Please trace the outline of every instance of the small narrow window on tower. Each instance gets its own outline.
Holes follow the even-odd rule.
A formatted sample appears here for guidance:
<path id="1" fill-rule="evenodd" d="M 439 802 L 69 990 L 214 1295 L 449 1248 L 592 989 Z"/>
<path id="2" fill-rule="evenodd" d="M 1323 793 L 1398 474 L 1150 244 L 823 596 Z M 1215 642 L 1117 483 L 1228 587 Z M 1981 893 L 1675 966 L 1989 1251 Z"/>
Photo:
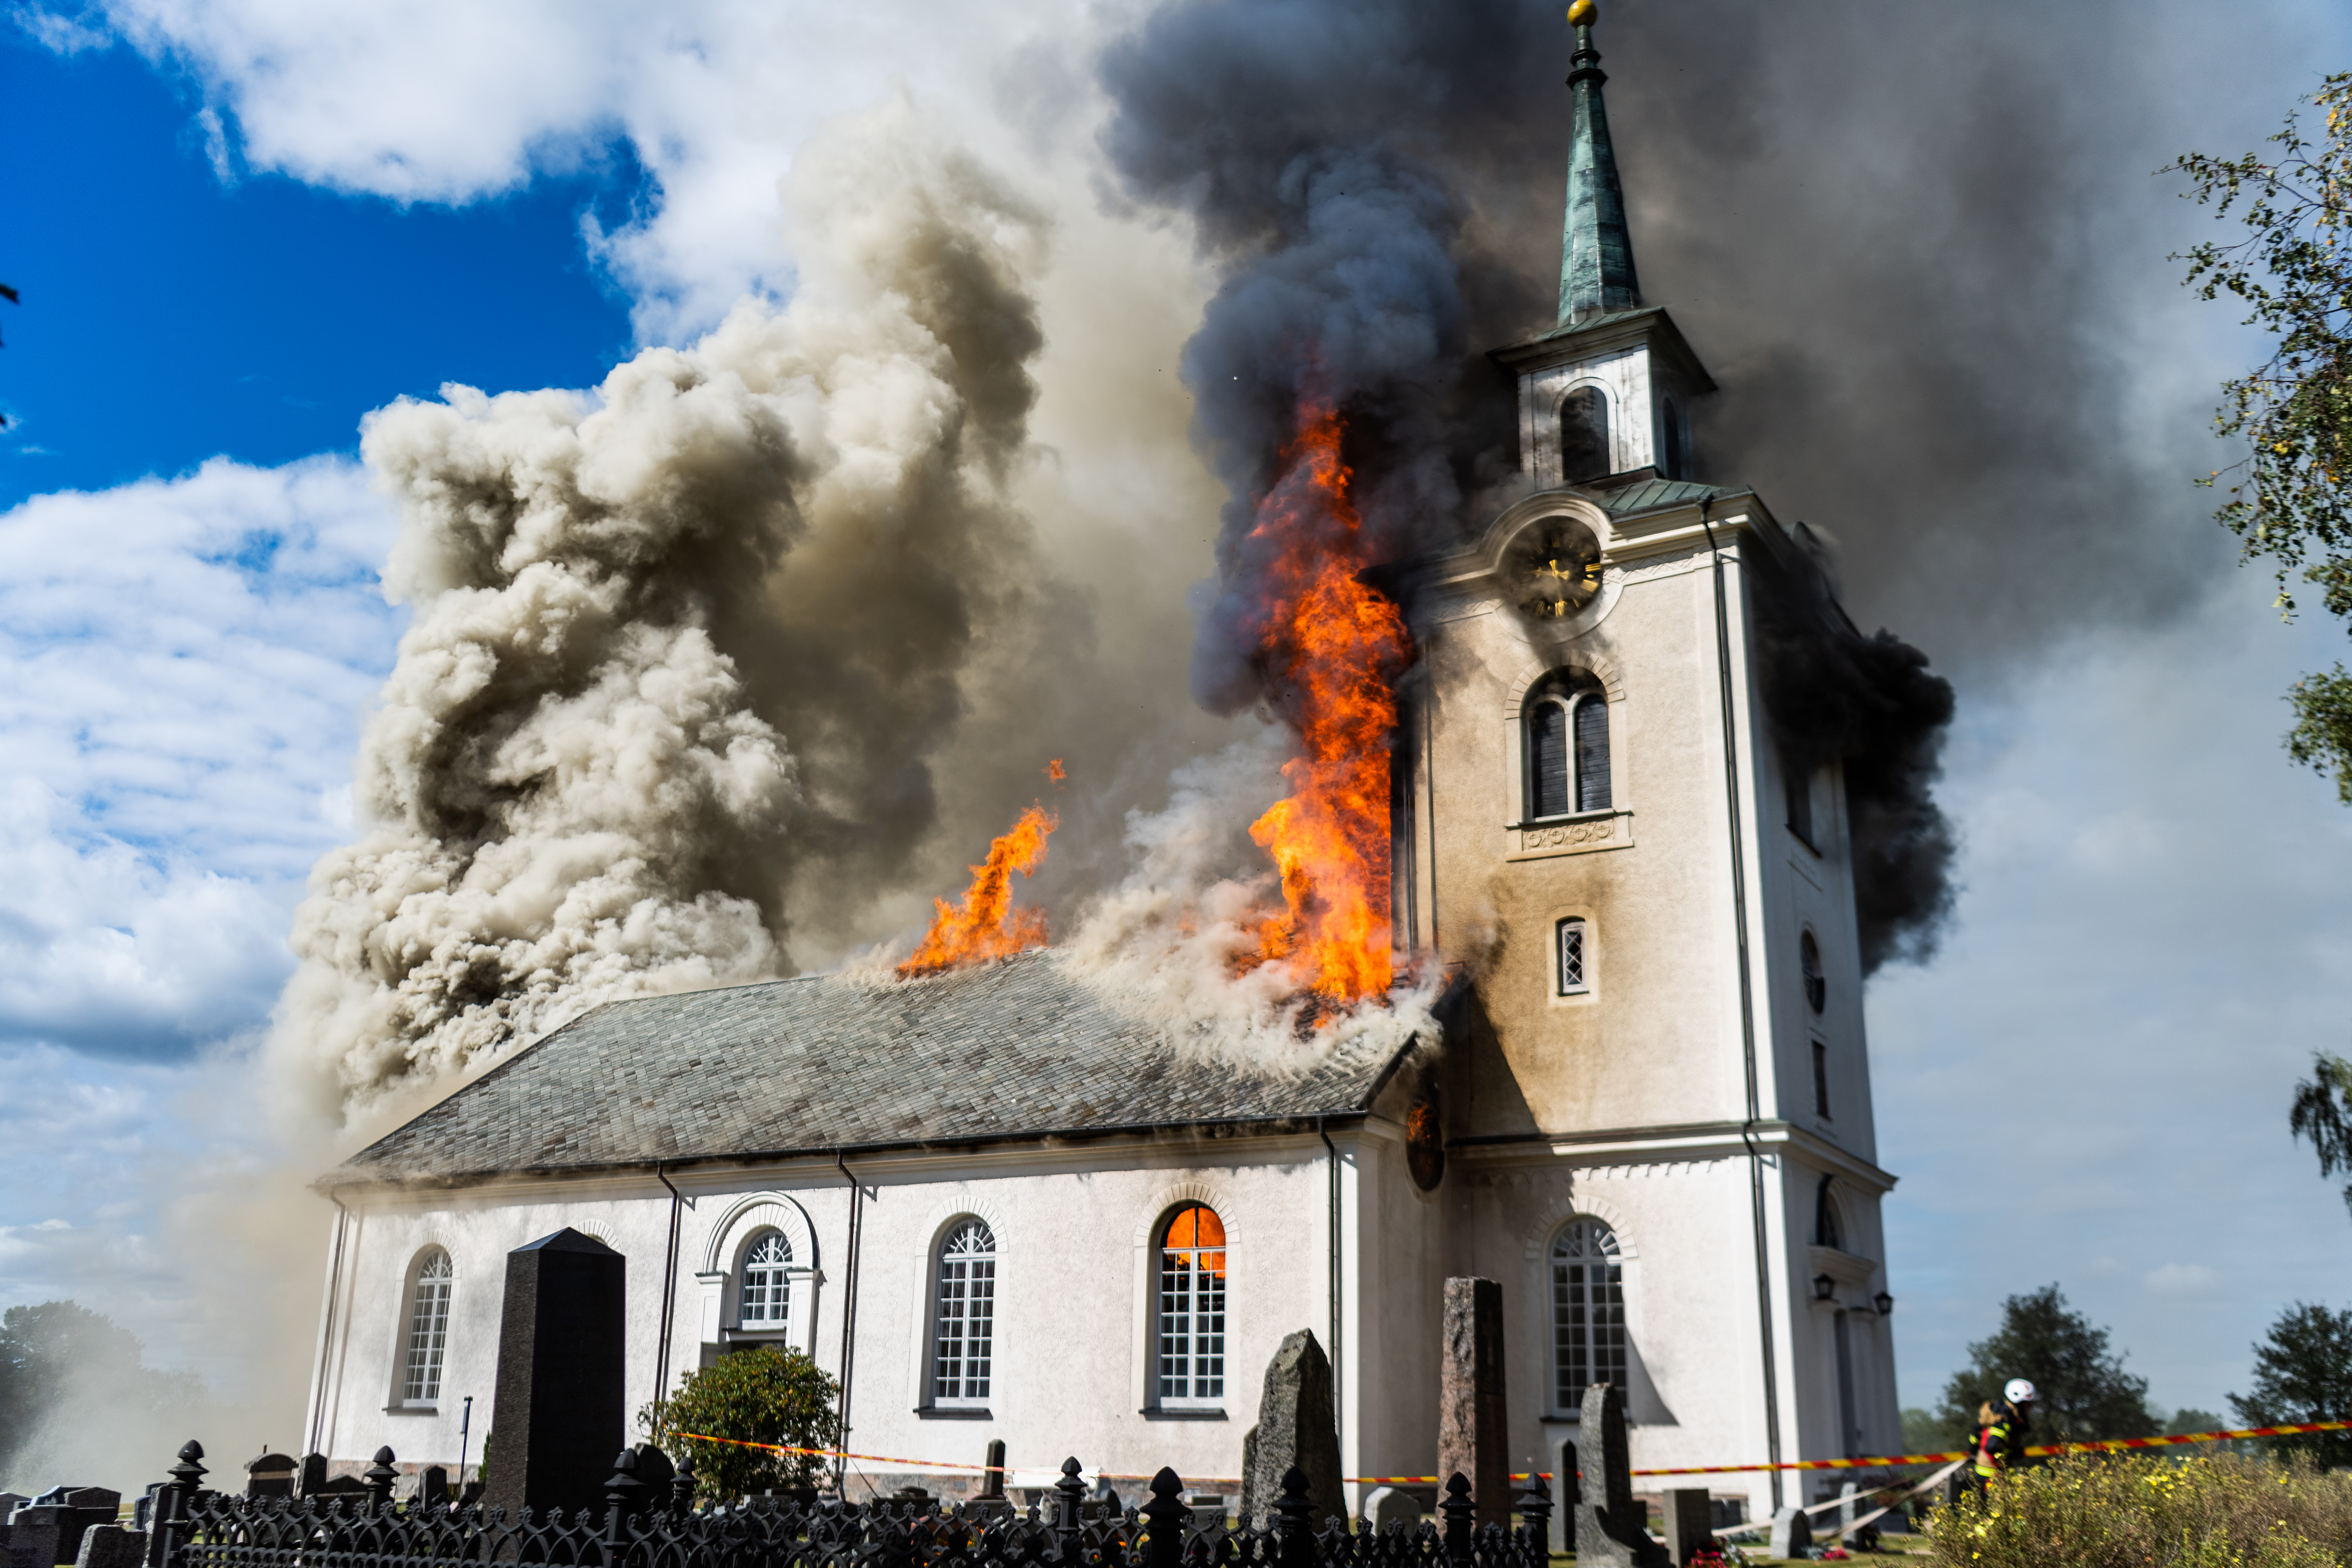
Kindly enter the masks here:
<path id="1" fill-rule="evenodd" d="M 1787 802 L 1787 826 L 1809 847 L 1817 847 L 1814 837 L 1811 790 L 1812 770 L 1792 754 L 1783 756 L 1783 773 L 1785 777 Z"/>
<path id="2" fill-rule="evenodd" d="M 1580 918 L 1570 918 L 1559 921 L 1557 929 L 1559 994 L 1564 995 L 1585 994 L 1590 988 L 1586 921 Z"/>
<path id="3" fill-rule="evenodd" d="M 1815 1015 L 1823 1012 L 1826 997 L 1826 979 L 1817 942 L 1812 932 L 1806 931 L 1801 934 L 1801 964 L 1806 1000 Z"/>
<path id="4" fill-rule="evenodd" d="M 1683 478 L 1684 467 L 1681 433 L 1678 411 L 1672 399 L 1665 399 L 1661 404 L 1662 446 L 1661 477 L 1671 479 Z"/>
<path id="5" fill-rule="evenodd" d="M 1827 1047 L 1822 1040 L 1814 1039 L 1811 1043 L 1812 1067 L 1817 1115 L 1826 1121 L 1832 1118 L 1829 1087 L 1828 1057 Z"/>
<path id="6" fill-rule="evenodd" d="M 1612 471 L 1607 396 L 1598 386 L 1586 385 L 1572 392 L 1561 402 L 1559 429 L 1563 482 L 1573 484 L 1603 478 Z"/>

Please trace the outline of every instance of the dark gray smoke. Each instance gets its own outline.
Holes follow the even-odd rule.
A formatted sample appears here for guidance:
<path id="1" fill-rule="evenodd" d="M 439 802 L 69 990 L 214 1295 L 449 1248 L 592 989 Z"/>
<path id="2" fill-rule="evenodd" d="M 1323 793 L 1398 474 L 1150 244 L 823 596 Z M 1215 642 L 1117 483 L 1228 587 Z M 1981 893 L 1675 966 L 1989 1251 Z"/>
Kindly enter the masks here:
<path id="1" fill-rule="evenodd" d="M 2083 628 L 2168 615 L 2224 556 L 2185 481 L 2200 469 L 2204 389 L 2160 399 L 2133 375 L 2131 341 L 2178 293 L 2166 256 L 2183 232 L 2151 170 L 2216 121 L 2159 77 L 2226 78 L 2232 50 L 2253 58 L 2290 20 L 2249 9 L 2221 39 L 2189 5 L 1752 6 L 1740 0 L 1645 0 L 1605 5 L 1597 38 L 1646 300 L 1668 305 L 1725 389 L 1699 410 L 1702 477 L 1756 487 L 1781 516 L 1816 518 L 1837 534 L 1856 613 L 1905 628 L 1948 667 L 1981 683 Z M 1199 403 L 1194 433 L 1229 488 L 1217 587 L 1195 646 L 1195 689 L 1219 710 L 1250 700 L 1251 509 L 1286 437 L 1293 393 L 1320 377 L 1355 416 L 1372 522 L 1393 546 L 1432 543 L 1486 511 L 1478 492 L 1514 467 L 1509 394 L 1482 355 L 1552 319 L 1566 153 L 1568 32 L 1556 5 L 1486 0 L 1439 7 L 1396 0 L 1170 0 L 1103 57 L 1101 77 L 1115 106 L 1104 146 L 1136 199 L 1185 213 L 1225 277 L 1185 365 Z M 1923 955 L 1949 901 L 1950 833 L 1927 792 L 1950 697 L 1919 655 L 1891 640 L 1822 648 L 1811 661 L 1845 738 L 1864 889 L 1880 958 Z"/>
<path id="2" fill-rule="evenodd" d="M 1807 773 L 1832 763 L 1842 763 L 1852 839 L 1861 959 L 1866 975 L 1891 961 L 1923 962 L 1933 954 L 1955 899 L 1949 874 L 1957 847 L 1953 828 L 1933 796 L 1945 735 L 1956 705 L 1952 684 L 1928 670 L 1927 655 L 1884 629 L 1864 637 L 1837 606 L 1825 574 L 1810 561 L 1799 560 L 1784 572 L 1759 572 L 1762 692 L 1785 767 Z"/>

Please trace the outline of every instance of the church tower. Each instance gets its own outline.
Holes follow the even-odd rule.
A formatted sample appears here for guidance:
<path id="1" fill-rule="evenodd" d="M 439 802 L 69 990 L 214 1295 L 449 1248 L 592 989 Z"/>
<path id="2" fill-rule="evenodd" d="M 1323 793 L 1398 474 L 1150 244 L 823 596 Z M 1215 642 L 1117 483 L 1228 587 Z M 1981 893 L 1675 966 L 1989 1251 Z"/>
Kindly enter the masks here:
<path id="1" fill-rule="evenodd" d="M 1880 1200 L 1895 1181 L 1876 1162 L 1852 854 L 1840 767 L 1788 765 L 1763 695 L 1764 630 L 1777 606 L 1824 590 L 1808 535 L 1779 522 L 1753 492 L 1706 469 L 1690 416 L 1715 385 L 1664 307 L 1643 300 L 1603 101 L 1592 0 L 1576 0 L 1567 199 L 1557 322 L 1491 356 L 1515 374 L 1524 492 L 1458 552 L 1416 563 L 1412 595 L 1425 684 L 1413 695 L 1398 766 L 1395 900 L 1401 941 L 1462 978 L 1463 1015 L 1432 1098 L 1444 1133 L 1444 1269 L 1507 1282 L 1514 1457 L 1574 1441 L 1582 1386 L 1604 1379 L 1627 1387 L 1635 1466 L 1664 1468 L 1900 1452 Z M 1788 1471 L 1711 1478 L 1759 1510 L 1814 1495 Z"/>

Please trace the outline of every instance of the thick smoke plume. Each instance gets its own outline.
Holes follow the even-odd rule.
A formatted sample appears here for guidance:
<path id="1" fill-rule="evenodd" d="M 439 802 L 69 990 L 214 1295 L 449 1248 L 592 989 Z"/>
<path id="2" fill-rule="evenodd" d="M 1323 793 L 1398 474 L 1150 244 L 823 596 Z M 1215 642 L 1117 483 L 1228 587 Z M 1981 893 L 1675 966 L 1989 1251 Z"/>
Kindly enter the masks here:
<path id="1" fill-rule="evenodd" d="M 853 123 L 803 153 L 786 195 L 805 235 L 801 291 L 782 311 L 747 301 L 697 345 L 643 352 L 588 396 L 553 391 L 491 396 L 451 386 L 438 404 L 403 401 L 368 421 L 363 450 L 403 516 L 385 586 L 415 617 L 363 739 L 354 793 L 362 836 L 320 862 L 293 933 L 300 966 L 281 1004 L 277 1039 L 346 1102 L 454 1068 L 607 997 L 782 973 L 800 910 L 840 921 L 911 854 L 936 814 L 929 764 L 961 711 L 964 670 L 992 628 L 1029 607 L 1030 540 L 1004 491 L 1035 393 L 1025 367 L 1043 340 L 1024 279 L 1037 263 L 1042 220 L 967 157 L 931 145 L 902 106 Z"/>
<path id="2" fill-rule="evenodd" d="M 1819 516 L 1838 531 L 1859 613 L 1902 627 L 1981 677 L 2091 621 L 2162 614 L 2200 569 L 2189 506 L 2159 502 L 2120 422 L 2134 395 L 2110 342 L 2133 324 L 2113 257 L 2163 254 L 2160 240 L 2110 232 L 2128 207 L 2099 196 L 2101 184 L 2146 178 L 2145 93 L 2100 91 L 2097 81 L 2137 69 L 2117 37 L 2165 24 L 2119 7 L 1846 10 L 1751 7 L 1729 0 L 1646 0 L 1607 7 L 1598 34 L 1636 248 L 1650 302 L 1668 304 L 1725 389 L 1699 411 L 1701 477 L 1757 487 L 1782 517 Z M 1224 280 L 1184 364 L 1198 403 L 1193 433 L 1232 496 L 1194 656 L 1195 690 L 1219 710 L 1271 702 L 1251 649 L 1263 572 L 1247 531 L 1298 393 L 1321 376 L 1356 424 L 1369 520 L 1399 552 L 1438 544 L 1490 514 L 1516 459 L 1508 390 L 1482 355 L 1552 321 L 1566 149 L 1568 33 L 1555 7 L 1488 0 L 1437 8 L 1399 0 L 1170 0 L 1103 57 L 1113 108 L 1103 145 L 1136 200 L 1184 214 Z M 1806 653 L 1783 646 L 1777 680 L 1818 679 L 1805 705 L 1847 766 L 1861 895 L 1874 963 L 1926 954 L 1950 904 L 1951 836 L 1929 792 L 1951 693 L 1908 646 L 1829 633 Z M 2170 537 L 2106 525 L 2120 510 L 2168 512 L 2184 525 Z M 1945 591 L 1985 562 L 2027 562 L 1976 595 Z"/>

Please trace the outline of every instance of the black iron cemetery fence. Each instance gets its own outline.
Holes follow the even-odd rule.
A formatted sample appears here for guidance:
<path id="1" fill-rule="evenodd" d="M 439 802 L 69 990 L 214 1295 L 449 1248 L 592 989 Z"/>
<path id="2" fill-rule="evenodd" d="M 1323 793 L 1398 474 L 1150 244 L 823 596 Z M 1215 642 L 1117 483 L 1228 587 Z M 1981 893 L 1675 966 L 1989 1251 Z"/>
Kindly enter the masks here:
<path id="1" fill-rule="evenodd" d="M 1443 1522 L 1315 1521 L 1305 1475 L 1290 1469 L 1267 1526 L 1197 1522 L 1174 1471 L 1163 1468 L 1150 1484 L 1150 1500 L 1119 1513 L 1087 1500 L 1077 1460 L 1066 1460 L 1050 1498 L 1020 1510 L 998 1499 L 952 1504 L 895 1499 L 852 1504 L 809 1495 L 765 1495 L 726 1505 L 694 1507 L 691 1462 L 664 1484 L 640 1480 L 635 1453 L 623 1453 L 606 1486 L 605 1509 L 509 1517 L 503 1509 L 393 1499 L 394 1454 L 380 1449 L 361 1493 L 295 1498 L 235 1496 L 205 1489 L 201 1446 L 190 1442 L 154 1500 L 145 1568 L 488 1568 L 543 1564 L 550 1568 L 1546 1568 L 1550 1495 L 1538 1476 L 1517 1500 L 1521 1524 L 1477 1526 L 1468 1481 L 1455 1475 L 1437 1505 Z"/>

